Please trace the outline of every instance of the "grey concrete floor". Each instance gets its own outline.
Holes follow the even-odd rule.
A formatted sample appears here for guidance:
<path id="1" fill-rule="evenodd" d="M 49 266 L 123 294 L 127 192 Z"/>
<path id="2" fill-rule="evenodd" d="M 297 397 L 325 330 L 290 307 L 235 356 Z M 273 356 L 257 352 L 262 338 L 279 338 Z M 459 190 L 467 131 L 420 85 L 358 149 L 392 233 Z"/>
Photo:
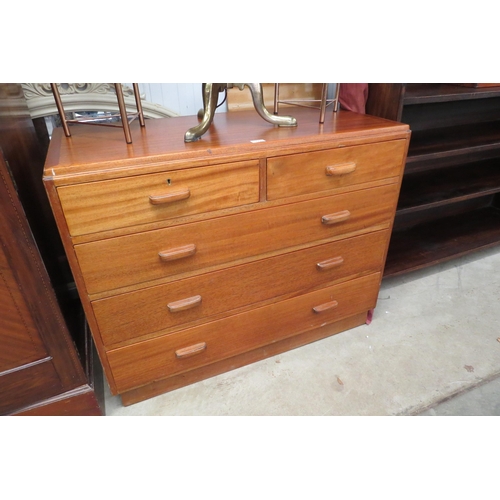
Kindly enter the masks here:
<path id="1" fill-rule="evenodd" d="M 119 397 L 106 396 L 106 416 L 146 416 L 150 415 L 179 416 L 378 416 L 500 415 L 500 336 L 498 303 L 500 295 L 500 248 L 492 248 L 404 276 L 390 278 L 383 281 L 372 323 L 341 333 L 311 344 L 127 407 L 122 406 Z"/>
<path id="2" fill-rule="evenodd" d="M 419 416 L 500 416 L 500 377 L 496 376 L 491 380 L 486 381 L 463 391 L 444 400 L 417 414 Z"/>

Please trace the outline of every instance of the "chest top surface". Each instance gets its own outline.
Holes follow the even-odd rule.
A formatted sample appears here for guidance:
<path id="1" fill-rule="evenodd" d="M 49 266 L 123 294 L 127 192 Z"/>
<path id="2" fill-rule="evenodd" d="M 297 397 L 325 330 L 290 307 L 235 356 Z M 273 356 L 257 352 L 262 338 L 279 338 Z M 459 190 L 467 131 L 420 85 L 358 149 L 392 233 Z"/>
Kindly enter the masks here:
<path id="1" fill-rule="evenodd" d="M 146 127 L 140 127 L 137 121 L 131 124 L 133 144 L 126 144 L 121 128 L 79 125 L 71 127 L 71 137 L 65 137 L 61 127 L 54 130 L 45 165 L 44 178 L 56 181 L 60 178 L 86 176 L 104 172 L 109 175 L 140 166 L 154 170 L 154 164 L 169 162 L 182 168 L 188 163 L 194 166 L 238 159 L 258 158 L 291 152 L 335 147 L 407 137 L 409 130 L 408 125 L 374 117 L 345 111 L 327 113 L 324 125 L 319 123 L 319 111 L 305 108 L 293 108 L 288 112 L 297 118 L 298 125 L 294 127 L 277 127 L 266 122 L 252 110 L 217 114 L 209 130 L 198 142 L 184 143 L 184 132 L 198 122 L 196 116 L 187 116 L 146 121 Z"/>

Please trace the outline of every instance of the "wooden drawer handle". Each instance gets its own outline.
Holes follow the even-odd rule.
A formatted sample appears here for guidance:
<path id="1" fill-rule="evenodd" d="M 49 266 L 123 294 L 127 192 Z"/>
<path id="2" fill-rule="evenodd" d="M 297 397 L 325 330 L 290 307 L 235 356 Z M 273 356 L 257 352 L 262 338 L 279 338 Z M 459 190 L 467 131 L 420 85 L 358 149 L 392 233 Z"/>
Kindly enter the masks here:
<path id="1" fill-rule="evenodd" d="M 206 348 L 206 342 L 202 342 L 191 346 L 179 349 L 175 351 L 175 354 L 177 358 L 185 358 L 203 352 Z"/>
<path id="2" fill-rule="evenodd" d="M 193 308 L 201 304 L 202 298 L 199 294 L 195 296 L 183 299 L 173 302 L 167 304 L 169 311 L 173 313 L 182 311 Z"/>
<path id="3" fill-rule="evenodd" d="M 332 269 L 333 268 L 338 267 L 343 264 L 344 260 L 343 257 L 339 256 L 317 263 L 316 265 L 317 269 L 321 271 L 326 270 Z"/>
<path id="4" fill-rule="evenodd" d="M 318 314 L 324 311 L 335 308 L 339 305 L 337 301 L 332 301 L 320 305 L 318 306 L 313 307 L 313 312 Z"/>
<path id="5" fill-rule="evenodd" d="M 327 225 L 332 224 L 338 223 L 346 220 L 350 217 L 351 213 L 347 210 L 345 210 L 333 214 L 325 215 L 322 218 L 322 223 Z"/>
<path id="6" fill-rule="evenodd" d="M 326 175 L 329 176 L 338 176 L 343 175 L 354 172 L 356 169 L 356 163 L 348 163 L 344 164 L 331 166 L 327 166 L 326 169 Z"/>
<path id="7" fill-rule="evenodd" d="M 179 259 L 191 256 L 196 253 L 196 245 L 192 244 L 191 244 L 159 252 L 159 256 L 162 261 L 170 261 Z"/>
<path id="8" fill-rule="evenodd" d="M 171 192 L 155 195 L 150 195 L 149 198 L 150 203 L 154 205 L 166 204 L 189 198 L 190 196 L 190 192 L 189 188 L 182 188 Z"/>

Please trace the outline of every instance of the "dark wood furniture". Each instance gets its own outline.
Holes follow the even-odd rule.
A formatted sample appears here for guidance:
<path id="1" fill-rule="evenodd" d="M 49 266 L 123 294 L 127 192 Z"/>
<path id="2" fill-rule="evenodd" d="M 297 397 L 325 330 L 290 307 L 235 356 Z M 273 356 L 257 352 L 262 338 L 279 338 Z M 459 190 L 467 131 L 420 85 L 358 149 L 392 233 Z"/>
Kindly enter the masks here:
<path id="1" fill-rule="evenodd" d="M 0 414 L 51 415 L 99 415 L 101 412 L 92 388 L 88 384 L 75 347 L 67 329 L 48 276 L 8 171 L 3 155 L 0 149 L 0 301 L 1 305 L 0 324 Z"/>
<path id="2" fill-rule="evenodd" d="M 40 178 L 44 157 L 19 84 L 0 84 L 0 349 L 0 415 L 101 415 L 102 411 L 88 369 L 91 364 L 92 353 L 86 348 L 86 342 L 80 342 L 81 354 L 71 333 L 80 334 L 86 327 L 83 311 L 70 289 L 71 275 L 60 260 L 62 247 Z"/>
<path id="3" fill-rule="evenodd" d="M 346 111 L 328 114 L 324 124 L 318 124 L 318 111 L 295 107 L 290 113 L 298 119 L 298 127 L 278 128 L 264 121 L 254 110 L 217 114 L 213 124 L 200 141 L 185 144 L 184 135 L 197 117 L 182 117 L 150 121 L 142 131 L 135 126 L 134 144 L 128 147 L 115 129 L 75 128 L 70 141 L 57 130 L 52 139 L 44 172 L 44 181 L 87 316 L 112 393 L 121 395 L 124 405 L 130 404 L 365 323 L 368 311 L 375 307 L 409 140 L 408 126 Z"/>
<path id="4" fill-rule="evenodd" d="M 385 277 L 400 274 L 448 260 L 500 242 L 500 87 L 467 87 L 455 84 L 370 84 L 367 106 L 367 113 L 409 124 L 412 133 L 402 186 L 385 271 Z"/>

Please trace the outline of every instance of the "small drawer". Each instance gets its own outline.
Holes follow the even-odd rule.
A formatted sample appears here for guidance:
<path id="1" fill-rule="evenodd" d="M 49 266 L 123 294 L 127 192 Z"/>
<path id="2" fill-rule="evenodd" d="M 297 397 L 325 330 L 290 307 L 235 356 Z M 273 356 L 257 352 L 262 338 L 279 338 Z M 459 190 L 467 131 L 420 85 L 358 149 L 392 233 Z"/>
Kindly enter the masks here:
<path id="1" fill-rule="evenodd" d="M 81 244 L 74 247 L 89 295 L 159 279 L 172 281 L 179 273 L 198 272 L 209 266 L 227 265 L 231 262 L 246 258 L 257 260 L 259 255 L 272 252 L 281 252 L 289 248 L 340 238 L 355 231 L 367 232 L 378 225 L 390 225 L 397 201 L 398 183 L 297 203 L 264 209 L 114 238 Z"/>
<path id="2" fill-rule="evenodd" d="M 267 162 L 267 199 L 272 200 L 294 196 L 329 191 L 368 182 L 400 175 L 406 149 L 406 141 L 402 140 L 392 141 L 299 154 L 269 158 Z"/>
<path id="3" fill-rule="evenodd" d="M 59 187 L 58 193 L 71 236 L 87 234 L 207 212 L 259 202 L 259 160 L 252 160 L 215 166 L 203 167 L 109 180 Z"/>
<path id="4" fill-rule="evenodd" d="M 107 346 L 162 330 L 173 331 L 185 328 L 196 321 L 205 320 L 215 315 L 279 297 L 296 293 L 300 290 L 311 290 L 353 277 L 381 271 L 389 236 L 388 229 L 356 237 L 316 246 L 311 248 L 265 259 L 219 271 L 204 274 L 166 284 L 95 301 L 92 305 L 103 343 Z"/>
<path id="5" fill-rule="evenodd" d="M 263 346 L 276 341 L 335 322 L 375 307 L 381 275 L 377 273 L 307 294 L 199 326 L 128 346 L 107 351 L 107 355 L 111 370 L 118 392 L 126 391 L 177 374 L 207 365 Z"/>

